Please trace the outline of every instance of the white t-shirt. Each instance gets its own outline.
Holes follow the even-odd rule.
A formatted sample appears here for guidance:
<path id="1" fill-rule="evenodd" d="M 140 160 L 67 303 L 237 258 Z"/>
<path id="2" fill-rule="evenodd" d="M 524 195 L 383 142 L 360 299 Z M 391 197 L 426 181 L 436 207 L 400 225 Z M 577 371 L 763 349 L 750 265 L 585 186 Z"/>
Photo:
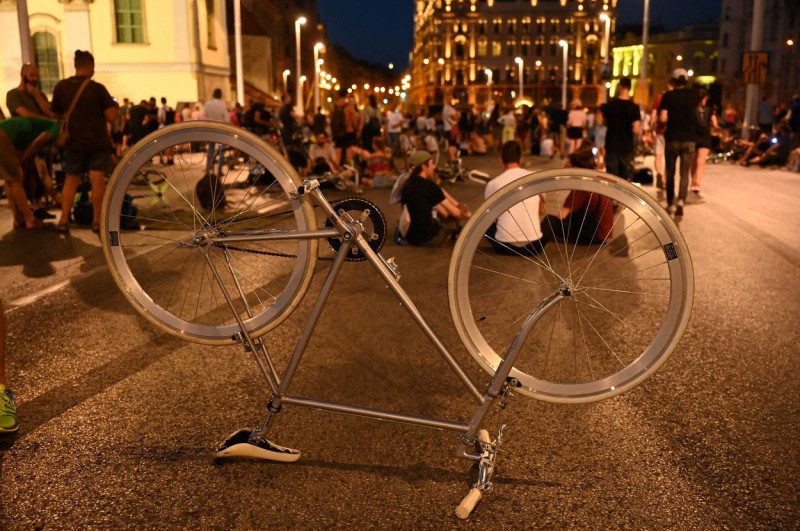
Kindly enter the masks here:
<path id="1" fill-rule="evenodd" d="M 387 118 L 387 132 L 392 133 L 399 133 L 402 131 L 404 120 L 405 120 L 403 114 L 397 111 L 393 111 Z"/>
<path id="2" fill-rule="evenodd" d="M 227 123 L 231 123 L 230 116 L 226 105 L 221 99 L 213 99 L 205 103 L 203 111 L 203 119 Z"/>
<path id="3" fill-rule="evenodd" d="M 451 131 L 457 120 L 456 116 L 458 112 L 455 108 L 448 104 L 443 106 L 442 114 L 442 118 L 444 126 L 444 131 Z"/>
<path id="4" fill-rule="evenodd" d="M 497 241 L 522 246 L 534 241 L 539 240 L 542 236 L 539 214 L 539 206 L 540 200 L 539 196 L 533 196 L 513 206 L 507 211 L 498 217 L 495 236 Z M 487 183 L 485 190 L 485 199 L 504 186 L 531 173 L 531 171 L 521 167 L 508 169 Z"/>

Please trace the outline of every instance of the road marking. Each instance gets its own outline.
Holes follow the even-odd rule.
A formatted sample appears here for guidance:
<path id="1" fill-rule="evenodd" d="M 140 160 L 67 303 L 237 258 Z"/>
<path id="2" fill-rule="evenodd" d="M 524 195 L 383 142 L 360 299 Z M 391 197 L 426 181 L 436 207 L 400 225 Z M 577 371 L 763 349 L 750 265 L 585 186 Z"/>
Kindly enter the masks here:
<path id="1" fill-rule="evenodd" d="M 107 268 L 107 264 L 102 264 L 87 271 L 71 277 L 41 290 L 30 295 L 22 297 L 4 305 L 6 314 L 33 303 L 49 295 L 57 292 L 69 285 L 72 281 L 86 277 L 97 273 Z"/>

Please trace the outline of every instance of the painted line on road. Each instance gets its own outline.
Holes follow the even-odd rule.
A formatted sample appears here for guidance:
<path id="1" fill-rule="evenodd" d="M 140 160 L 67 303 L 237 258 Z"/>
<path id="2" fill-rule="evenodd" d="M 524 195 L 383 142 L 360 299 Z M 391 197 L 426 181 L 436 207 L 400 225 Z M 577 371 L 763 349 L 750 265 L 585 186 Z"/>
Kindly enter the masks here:
<path id="1" fill-rule="evenodd" d="M 79 274 L 47 287 L 30 295 L 19 298 L 5 305 L 5 312 L 8 313 L 33 303 L 49 295 L 60 291 L 74 281 L 97 273 L 108 268 L 106 264 L 102 264 L 87 271 Z"/>

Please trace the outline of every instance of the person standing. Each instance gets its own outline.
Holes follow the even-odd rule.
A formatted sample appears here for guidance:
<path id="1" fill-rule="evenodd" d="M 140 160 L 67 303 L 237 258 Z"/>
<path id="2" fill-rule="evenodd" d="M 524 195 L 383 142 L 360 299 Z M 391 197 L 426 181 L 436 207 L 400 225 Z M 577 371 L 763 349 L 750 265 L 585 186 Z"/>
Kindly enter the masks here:
<path id="1" fill-rule="evenodd" d="M 696 144 L 696 151 L 692 166 L 691 173 L 692 177 L 691 181 L 690 190 L 699 196 L 700 190 L 700 186 L 705 172 L 706 160 L 712 148 L 712 133 L 715 133 L 718 128 L 718 123 L 716 114 L 713 108 L 709 102 L 709 97 L 708 92 L 704 89 L 700 89 L 699 94 L 700 101 L 697 109 L 698 127 L 698 132 Z"/>
<path id="2" fill-rule="evenodd" d="M 213 99 L 206 102 L 204 106 L 203 115 L 203 119 L 213 121 L 230 124 L 231 122 L 227 106 L 222 100 L 222 90 L 217 88 L 212 93 Z M 208 146 L 206 166 L 206 172 L 210 172 L 214 161 L 216 149 L 216 144 L 210 142 Z M 218 168 L 217 175 L 221 176 L 224 163 L 224 154 L 221 148 L 218 157 Z"/>
<path id="3" fill-rule="evenodd" d="M 664 133 L 666 129 L 665 124 L 661 123 L 658 116 L 660 104 L 664 94 L 672 90 L 671 79 L 667 84 L 665 91 L 655 96 L 651 113 L 651 123 L 653 127 L 654 137 L 654 168 L 656 172 L 656 187 L 659 189 L 664 189 L 664 184 L 663 180 L 664 168 L 665 142 Z"/>
<path id="4" fill-rule="evenodd" d="M 64 234 L 69 232 L 70 213 L 82 175 L 88 171 L 91 184 L 91 198 L 93 209 L 93 217 L 92 230 L 99 234 L 101 209 L 105 187 L 105 178 L 110 162 L 111 139 L 108 133 L 108 125 L 114 122 L 119 111 L 118 105 L 103 85 L 91 80 L 95 66 L 94 58 L 90 52 L 77 50 L 74 57 L 75 76 L 60 81 L 54 88 L 52 107 L 54 113 L 61 115 L 66 114 L 75 99 L 73 111 L 69 118 L 69 138 L 64 166 L 66 177 L 62 192 L 62 214 L 55 231 Z"/>
<path id="5" fill-rule="evenodd" d="M 762 132 L 769 134 L 771 134 L 775 116 L 775 105 L 769 102 L 766 96 L 762 96 L 760 102 L 757 107 L 757 123 Z"/>
<path id="6" fill-rule="evenodd" d="M 635 146 L 634 139 L 641 131 L 641 118 L 639 106 L 630 100 L 630 92 L 632 84 L 630 78 L 625 77 L 620 79 L 615 97 L 601 107 L 600 120 L 606 127 L 604 146 L 606 171 L 629 181 L 632 179 L 632 170 Z"/>
<path id="7" fill-rule="evenodd" d="M 54 116 L 51 110 L 51 106 L 46 97 L 41 91 L 39 87 L 39 69 L 34 65 L 27 63 L 21 67 L 20 76 L 20 84 L 16 87 L 8 91 L 6 97 L 6 106 L 8 109 L 11 117 L 42 118 L 53 118 Z"/>
<path id="8" fill-rule="evenodd" d="M 666 124 L 665 135 L 666 189 L 668 212 L 678 216 L 682 216 L 685 203 L 688 193 L 691 163 L 694 157 L 698 125 L 696 110 L 699 102 L 697 92 L 688 88 L 688 74 L 685 69 L 679 68 L 673 72 L 672 82 L 674 89 L 664 94 L 659 111 L 659 120 Z M 675 176 L 677 159 L 680 158 L 680 180 L 677 201 L 675 197 Z"/>
<path id="9" fill-rule="evenodd" d="M 567 117 L 566 132 L 569 143 L 567 150 L 570 153 L 576 151 L 584 136 L 584 132 L 587 126 L 587 114 L 580 99 L 575 99 L 570 104 L 570 110 Z"/>

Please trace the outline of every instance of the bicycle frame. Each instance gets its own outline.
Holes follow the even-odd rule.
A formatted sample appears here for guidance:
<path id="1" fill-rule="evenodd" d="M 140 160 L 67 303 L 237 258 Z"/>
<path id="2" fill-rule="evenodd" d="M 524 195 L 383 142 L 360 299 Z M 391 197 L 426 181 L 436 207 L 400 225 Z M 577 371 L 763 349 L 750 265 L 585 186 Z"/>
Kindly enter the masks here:
<path id="1" fill-rule="evenodd" d="M 260 340 L 256 341 L 249 336 L 229 296 L 225 293 L 227 301 L 238 321 L 246 348 L 252 351 L 272 393 L 268 406 L 268 414 L 261 428 L 252 433 L 257 439 L 265 434 L 272 419 L 281 409 L 284 404 L 288 404 L 445 430 L 461 433 L 461 442 L 456 456 L 477 461 L 481 459 L 483 452 L 469 451 L 478 441 L 477 435 L 484 418 L 496 400 L 509 394 L 515 383 L 509 376 L 522 344 L 539 318 L 561 299 L 563 294 L 555 292 L 530 312 L 510 348 L 503 363 L 498 368 L 486 392 L 482 393 L 416 306 L 399 283 L 395 267 L 372 249 L 364 235 L 361 220 L 346 220 L 337 212 L 320 191 L 318 181 L 307 179 L 298 191 L 298 196 L 308 195 L 319 205 L 334 224 L 333 228 L 308 231 L 302 233 L 278 231 L 248 231 L 209 239 L 209 244 L 223 247 L 227 243 L 241 241 L 324 238 L 339 237 L 343 240 L 325 280 L 282 377 L 278 377 L 268 353 Z M 469 422 L 461 422 L 328 401 L 288 394 L 290 385 L 348 253 L 356 246 L 369 261 L 475 400 L 477 407 Z M 220 286 L 224 289 L 219 273 L 207 254 L 207 262 Z"/>

